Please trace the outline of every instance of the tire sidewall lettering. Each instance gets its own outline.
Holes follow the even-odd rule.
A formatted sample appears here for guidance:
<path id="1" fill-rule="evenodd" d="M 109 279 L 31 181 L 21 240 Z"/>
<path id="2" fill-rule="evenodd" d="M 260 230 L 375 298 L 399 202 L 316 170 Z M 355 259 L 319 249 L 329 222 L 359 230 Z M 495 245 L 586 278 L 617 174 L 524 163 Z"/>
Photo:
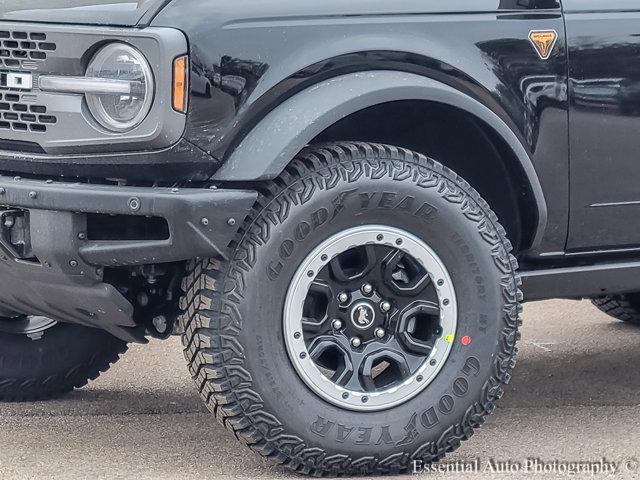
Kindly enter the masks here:
<path id="1" fill-rule="evenodd" d="M 420 434 L 420 429 L 430 430 L 442 424 L 444 418 L 455 411 L 456 399 L 464 399 L 468 394 L 470 390 L 469 380 L 477 376 L 481 369 L 481 363 L 477 357 L 467 357 L 460 371 L 451 385 L 451 391 L 442 395 L 436 403 L 419 412 L 414 412 L 410 417 L 409 421 L 401 425 L 378 425 L 365 427 L 345 424 L 322 416 L 317 416 L 310 424 L 309 430 L 315 436 L 331 439 L 341 444 L 350 442 L 356 445 L 377 445 L 393 442 L 398 446 L 405 446 L 411 444 Z"/>
<path id="2" fill-rule="evenodd" d="M 337 194 L 331 202 L 333 209 L 332 214 L 327 207 L 317 208 L 307 219 L 299 221 L 293 230 L 293 236 L 282 241 L 278 248 L 278 259 L 269 263 L 267 267 L 267 276 L 272 281 L 277 281 L 285 267 L 285 265 L 294 255 L 297 245 L 303 244 L 311 234 L 335 222 L 339 215 L 353 207 L 356 214 L 371 210 L 380 210 L 404 212 L 423 220 L 430 220 L 438 211 L 436 207 L 426 202 L 421 202 L 411 195 L 406 195 L 388 191 L 376 192 L 360 191 L 360 189 L 350 189 Z"/>

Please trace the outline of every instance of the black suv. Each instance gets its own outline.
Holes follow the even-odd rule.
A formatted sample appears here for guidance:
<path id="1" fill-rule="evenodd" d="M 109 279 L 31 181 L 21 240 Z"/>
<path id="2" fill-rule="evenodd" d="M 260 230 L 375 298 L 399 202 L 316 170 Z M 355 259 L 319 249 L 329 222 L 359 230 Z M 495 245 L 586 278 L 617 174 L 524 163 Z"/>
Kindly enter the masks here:
<path id="1" fill-rule="evenodd" d="M 468 438 L 494 408 L 514 367 L 522 301 L 552 298 L 592 298 L 601 309 L 628 322 L 640 323 L 640 162 L 636 158 L 640 149 L 640 9 L 636 0 L 345 0 L 240 2 L 236 0 L 6 0 L 0 3 L 0 399 L 8 402 L 50 398 L 80 387 L 108 368 L 130 344 L 181 332 L 189 370 L 210 411 L 250 449 L 300 472 L 315 474 L 402 472 L 438 460 Z"/>

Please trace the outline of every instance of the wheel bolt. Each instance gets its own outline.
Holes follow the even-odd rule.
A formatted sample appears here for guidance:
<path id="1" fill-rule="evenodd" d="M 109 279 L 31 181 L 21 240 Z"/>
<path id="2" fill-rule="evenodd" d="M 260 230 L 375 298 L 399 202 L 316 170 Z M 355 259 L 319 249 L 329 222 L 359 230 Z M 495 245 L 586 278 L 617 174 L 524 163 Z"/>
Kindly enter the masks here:
<path id="1" fill-rule="evenodd" d="M 373 291 L 373 287 L 372 285 L 367 283 L 368 284 L 364 284 L 361 289 L 362 293 L 366 295 L 370 295 Z"/>
<path id="2" fill-rule="evenodd" d="M 358 348 L 361 344 L 362 343 L 359 337 L 353 337 L 350 342 L 351 344 L 354 348 Z"/>
<path id="3" fill-rule="evenodd" d="M 383 301 L 382 303 L 381 301 L 380 307 L 383 312 L 389 312 L 391 309 L 391 303 L 387 301 Z"/>
<path id="4" fill-rule="evenodd" d="M 338 319 L 334 319 L 332 322 L 332 328 L 336 330 L 341 330 L 343 326 L 342 321 Z"/>
<path id="5" fill-rule="evenodd" d="M 343 292 L 338 295 L 338 301 L 341 303 L 345 303 L 348 301 L 349 297 L 347 293 Z"/>
<path id="6" fill-rule="evenodd" d="M 386 334 L 385 330 L 382 328 L 377 328 L 374 333 L 377 338 L 382 339 Z"/>

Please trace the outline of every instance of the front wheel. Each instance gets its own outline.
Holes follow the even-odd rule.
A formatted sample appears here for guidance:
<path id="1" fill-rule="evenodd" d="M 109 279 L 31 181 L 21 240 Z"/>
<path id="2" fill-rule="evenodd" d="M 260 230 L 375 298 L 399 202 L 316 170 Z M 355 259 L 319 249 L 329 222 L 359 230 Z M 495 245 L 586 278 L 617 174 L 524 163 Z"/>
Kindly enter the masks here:
<path id="1" fill-rule="evenodd" d="M 193 262 L 184 280 L 183 316 L 185 354 L 192 374 L 209 408 L 235 435 L 259 453 L 300 472 L 312 474 L 366 474 L 402 472 L 438 460 L 465 441 L 493 410 L 514 365 L 521 295 L 511 246 L 491 209 L 468 184 L 440 164 L 415 153 L 389 146 L 349 143 L 322 146 L 303 152 L 278 180 L 269 185 L 233 245 L 232 261 L 202 260 Z"/>
<path id="2" fill-rule="evenodd" d="M 118 360 L 120 355 L 127 350 L 127 344 L 104 331 L 76 325 L 60 323 L 42 316 L 26 316 L 17 318 L 0 318 L 0 402 L 32 401 L 54 398 L 86 385 L 88 381 L 96 378 Z"/>

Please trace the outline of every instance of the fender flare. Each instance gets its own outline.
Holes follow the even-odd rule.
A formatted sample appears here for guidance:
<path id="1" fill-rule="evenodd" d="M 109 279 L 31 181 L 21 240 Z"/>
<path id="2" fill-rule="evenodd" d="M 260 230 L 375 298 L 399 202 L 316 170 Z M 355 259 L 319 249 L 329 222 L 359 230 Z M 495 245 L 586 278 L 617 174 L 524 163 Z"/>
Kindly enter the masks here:
<path id="1" fill-rule="evenodd" d="M 536 246 L 542 238 L 547 223 L 547 206 L 539 179 L 527 151 L 516 135 L 502 119 L 485 105 L 452 87 L 427 77 L 398 71 L 369 71 L 338 76 L 317 84 L 291 97 L 273 110 L 247 134 L 213 177 L 215 181 L 226 182 L 266 180 L 276 178 L 297 154 L 318 135 L 335 123 L 351 114 L 372 106 L 400 100 L 425 100 L 446 104 L 468 112 L 489 125 L 509 146 L 518 160 L 526 176 L 537 206 L 538 226 L 532 246 Z"/>

